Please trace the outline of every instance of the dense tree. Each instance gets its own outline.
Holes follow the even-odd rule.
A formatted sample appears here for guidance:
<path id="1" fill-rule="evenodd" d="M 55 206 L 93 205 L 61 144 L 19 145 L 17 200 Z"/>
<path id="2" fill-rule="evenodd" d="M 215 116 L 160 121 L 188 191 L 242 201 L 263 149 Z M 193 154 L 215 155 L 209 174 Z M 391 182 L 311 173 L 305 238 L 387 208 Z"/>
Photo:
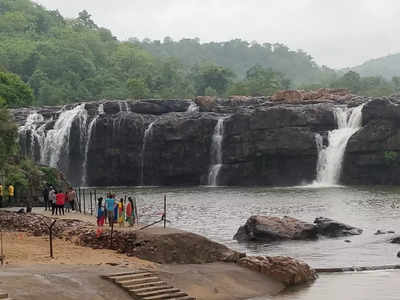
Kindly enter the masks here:
<path id="1" fill-rule="evenodd" d="M 207 88 L 215 90 L 218 95 L 224 95 L 229 85 L 234 77 L 234 73 L 230 70 L 226 68 L 214 65 L 197 65 L 193 67 L 191 75 L 196 93 L 198 95 L 204 95 Z"/>
<path id="2" fill-rule="evenodd" d="M 17 75 L 10 73 L 0 72 L 0 97 L 6 106 L 11 107 L 28 106 L 32 104 L 33 100 L 33 94 L 31 88 L 20 79 Z"/>

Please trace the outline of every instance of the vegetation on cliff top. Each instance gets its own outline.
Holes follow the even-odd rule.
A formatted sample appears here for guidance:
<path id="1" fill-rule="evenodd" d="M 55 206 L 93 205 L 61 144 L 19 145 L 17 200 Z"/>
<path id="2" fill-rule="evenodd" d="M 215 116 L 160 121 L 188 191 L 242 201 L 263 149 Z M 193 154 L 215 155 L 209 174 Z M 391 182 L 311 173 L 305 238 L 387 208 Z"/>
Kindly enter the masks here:
<path id="1" fill-rule="evenodd" d="M 325 66 L 319 67 L 310 55 L 301 50 L 294 51 L 282 44 L 248 42 L 238 39 L 225 42 L 200 43 L 199 39 L 185 39 L 174 41 L 168 37 L 161 41 L 145 39 L 142 41 L 132 38 L 124 42 L 118 41 L 108 29 L 100 27 L 94 23 L 89 13 L 84 10 L 74 19 L 63 18 L 58 11 L 49 11 L 29 0 L 1 0 L 0 5 L 0 71 L 17 74 L 32 89 L 33 97 L 29 96 L 30 90 L 20 91 L 24 96 L 17 95 L 8 102 L 11 107 L 31 105 L 54 105 L 86 100 L 140 98 L 191 98 L 197 95 L 210 95 L 227 96 L 237 94 L 260 96 L 267 96 L 280 89 L 301 87 L 306 89 L 318 87 L 350 87 L 352 92 L 368 95 L 389 94 L 398 91 L 400 79 L 396 78 L 390 81 L 380 77 L 354 78 L 353 73 L 342 76 Z M 18 84 L 18 78 L 11 75 L 6 76 Z M 0 97 L 4 94 L 0 85 Z"/>

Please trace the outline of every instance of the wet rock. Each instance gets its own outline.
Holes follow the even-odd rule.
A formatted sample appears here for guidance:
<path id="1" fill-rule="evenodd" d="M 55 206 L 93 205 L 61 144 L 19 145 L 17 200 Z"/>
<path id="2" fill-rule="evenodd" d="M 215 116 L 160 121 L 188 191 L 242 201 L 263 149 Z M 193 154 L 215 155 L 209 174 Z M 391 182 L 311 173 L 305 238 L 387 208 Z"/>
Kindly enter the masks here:
<path id="1" fill-rule="evenodd" d="M 345 240 L 344 242 L 349 243 L 353 242 L 350 240 Z"/>
<path id="2" fill-rule="evenodd" d="M 353 235 L 360 235 L 363 231 L 362 229 L 358 228 L 333 220 L 329 218 L 321 217 L 314 219 L 314 224 L 316 224 L 316 228 L 319 235 L 330 237 L 339 237 Z"/>
<path id="3" fill-rule="evenodd" d="M 400 236 L 396 237 L 390 240 L 392 241 L 389 242 L 393 243 L 400 244 Z"/>
<path id="4" fill-rule="evenodd" d="M 400 259 L 400 250 L 397 254 L 397 258 L 398 256 Z"/>
<path id="5" fill-rule="evenodd" d="M 307 223 L 297 219 L 286 216 L 282 218 L 277 217 L 259 216 L 253 216 L 249 218 L 244 226 L 240 227 L 238 231 L 233 238 L 239 241 L 263 241 L 265 242 L 281 240 L 292 240 L 317 239 L 317 232 L 316 228 L 313 224 Z"/>
<path id="6" fill-rule="evenodd" d="M 377 230 L 374 234 L 375 235 L 391 234 L 395 233 L 395 232 L 390 230 L 388 231 Z"/>
<path id="7" fill-rule="evenodd" d="M 317 277 L 316 272 L 307 264 L 299 260 L 288 257 L 279 256 L 275 257 L 267 257 L 258 256 L 256 257 L 245 257 L 239 260 L 238 264 L 251 270 L 262 273 L 275 279 L 281 282 L 287 286 L 291 286 L 312 281 L 314 281 Z"/>

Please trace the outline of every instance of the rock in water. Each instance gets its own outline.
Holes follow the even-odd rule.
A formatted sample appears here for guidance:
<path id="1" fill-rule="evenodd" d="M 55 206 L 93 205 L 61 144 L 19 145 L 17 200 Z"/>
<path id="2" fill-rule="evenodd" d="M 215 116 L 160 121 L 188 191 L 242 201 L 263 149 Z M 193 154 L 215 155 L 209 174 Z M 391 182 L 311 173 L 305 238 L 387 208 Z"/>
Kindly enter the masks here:
<path id="1" fill-rule="evenodd" d="M 297 219 L 285 216 L 284 218 L 264 216 L 253 216 L 249 218 L 244 226 L 240 227 L 234 238 L 239 241 L 262 241 L 266 242 L 280 240 L 292 240 L 317 239 L 317 231 L 314 225 Z"/>
<path id="2" fill-rule="evenodd" d="M 264 257 L 259 256 L 255 257 L 245 257 L 240 259 L 238 263 L 241 266 L 261 273 L 271 277 L 281 282 L 287 286 L 290 286 L 307 282 L 314 281 L 317 277 L 316 272 L 307 264 L 301 261 L 288 257 L 279 256 L 275 257 Z"/>
<path id="3" fill-rule="evenodd" d="M 339 237 L 353 235 L 360 235 L 363 231 L 364 230 L 342 223 L 341 223 L 331 219 L 323 217 L 318 217 L 320 218 L 316 218 L 314 222 L 316 225 L 317 230 L 319 235 L 330 237 Z"/>
<path id="4" fill-rule="evenodd" d="M 400 244 L 400 236 L 396 237 L 392 239 L 391 238 L 391 243 L 396 243 Z"/>

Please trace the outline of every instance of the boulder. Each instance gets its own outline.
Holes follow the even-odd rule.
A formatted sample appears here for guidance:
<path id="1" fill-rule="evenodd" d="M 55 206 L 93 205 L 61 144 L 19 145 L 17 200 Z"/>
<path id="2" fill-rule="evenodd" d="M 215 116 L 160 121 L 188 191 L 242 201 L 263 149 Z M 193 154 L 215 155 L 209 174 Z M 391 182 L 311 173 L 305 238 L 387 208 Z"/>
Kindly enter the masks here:
<path id="1" fill-rule="evenodd" d="M 320 217 L 315 219 L 314 223 L 316 224 L 316 227 L 318 234 L 328 237 L 339 237 L 353 235 L 360 235 L 363 231 L 364 230 L 342 223 L 341 223 L 331 219 L 323 217 Z"/>
<path id="2" fill-rule="evenodd" d="M 275 279 L 281 282 L 286 286 L 291 286 L 303 283 L 310 282 L 314 281 L 317 277 L 316 272 L 307 264 L 299 260 L 293 258 L 280 256 L 274 257 L 264 257 L 260 256 L 254 257 L 250 257 L 246 256 L 248 257 L 241 258 L 238 263 L 241 266 L 257 272 L 259 272 Z"/>
<path id="3" fill-rule="evenodd" d="M 400 236 L 392 238 L 390 242 L 393 243 L 400 244 Z"/>
<path id="4" fill-rule="evenodd" d="M 317 230 L 313 224 L 304 222 L 300 220 L 286 216 L 282 218 L 265 216 L 251 216 L 247 221 L 245 225 L 239 228 L 238 232 L 235 234 L 234 239 L 241 241 L 260 241 L 267 242 L 281 240 L 294 240 L 317 239 Z"/>

